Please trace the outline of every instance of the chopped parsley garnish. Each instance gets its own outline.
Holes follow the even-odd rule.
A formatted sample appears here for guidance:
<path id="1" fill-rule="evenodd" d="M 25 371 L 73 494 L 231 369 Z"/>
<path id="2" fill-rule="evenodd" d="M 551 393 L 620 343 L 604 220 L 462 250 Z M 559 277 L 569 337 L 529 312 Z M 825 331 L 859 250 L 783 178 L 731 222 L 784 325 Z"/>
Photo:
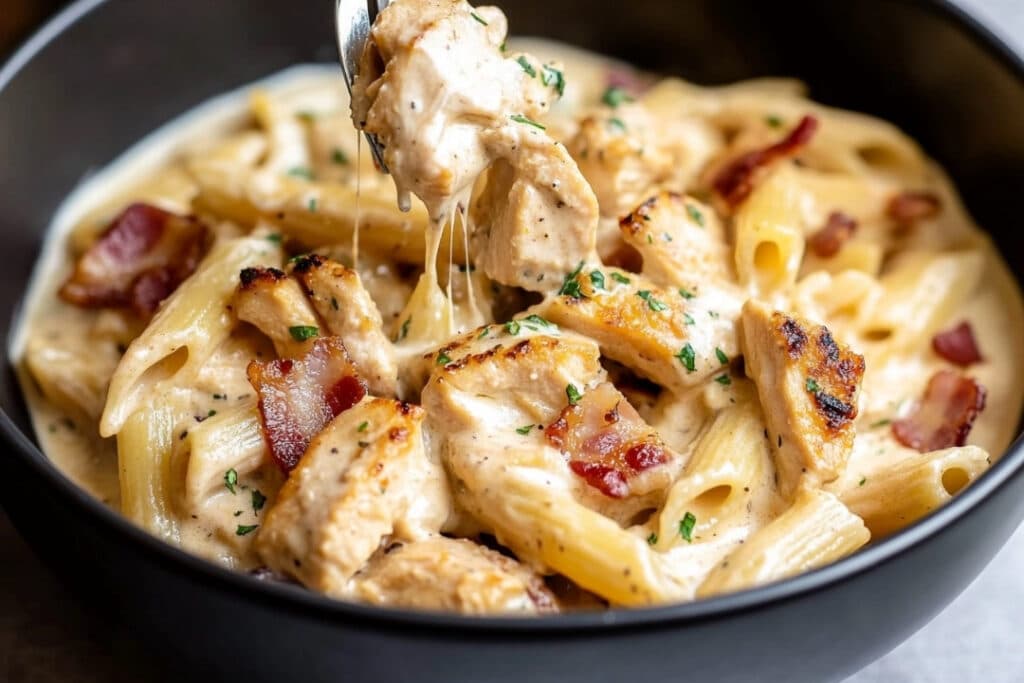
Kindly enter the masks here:
<path id="1" fill-rule="evenodd" d="M 696 295 L 692 292 L 685 288 L 679 288 L 679 293 L 685 300 L 689 300 L 694 299 Z"/>
<path id="2" fill-rule="evenodd" d="M 359 424 L 357 428 L 357 432 L 365 432 L 369 426 L 369 422 L 368 421 L 364 421 Z"/>
<path id="3" fill-rule="evenodd" d="M 280 233 L 272 233 L 266 236 L 266 238 L 269 241 L 276 243 L 281 243 L 283 238 Z"/>
<path id="4" fill-rule="evenodd" d="M 714 379 L 714 381 L 724 386 L 727 386 L 732 384 L 731 377 L 727 374 L 722 374 Z"/>
<path id="5" fill-rule="evenodd" d="M 575 405 L 578 403 L 582 396 L 576 386 L 570 383 L 566 387 L 566 394 L 570 405 Z"/>
<path id="6" fill-rule="evenodd" d="M 636 295 L 645 300 L 652 311 L 658 312 L 667 310 L 668 306 L 654 298 L 649 290 L 639 290 Z"/>
<path id="7" fill-rule="evenodd" d="M 717 311 L 709 310 L 708 313 L 709 317 L 713 319 L 717 319 L 719 318 L 719 314 Z"/>
<path id="8" fill-rule="evenodd" d="M 478 336 L 477 339 L 482 339 L 489 335 L 489 328 L 487 327 L 486 326 Z"/>
<path id="9" fill-rule="evenodd" d="M 862 477 L 858 484 L 858 486 L 863 486 L 866 482 L 866 477 Z"/>
<path id="10" fill-rule="evenodd" d="M 658 543 L 658 537 L 657 533 L 652 533 L 647 537 L 647 541 L 649 545 L 653 546 Z"/>
<path id="11" fill-rule="evenodd" d="M 521 435 L 527 435 L 532 430 L 534 426 L 533 424 L 529 424 L 518 428 L 516 428 L 516 432 Z"/>
<path id="12" fill-rule="evenodd" d="M 778 128 L 782 126 L 783 122 L 782 118 L 774 114 L 770 114 L 765 117 L 765 123 L 769 126 L 773 128 Z"/>
<path id="13" fill-rule="evenodd" d="M 308 180 L 313 180 L 313 174 L 310 168 L 298 166 L 292 168 L 287 171 L 287 175 L 295 177 L 299 177 Z"/>
<path id="14" fill-rule="evenodd" d="M 237 472 L 234 468 L 227 470 L 224 476 L 224 486 L 233 494 L 237 493 L 235 488 L 238 482 L 238 477 Z"/>
<path id="15" fill-rule="evenodd" d="M 339 165 L 346 165 L 350 162 L 345 152 L 341 148 L 335 147 L 332 151 L 331 159 L 334 164 Z"/>
<path id="16" fill-rule="evenodd" d="M 617 129 L 621 132 L 625 133 L 627 129 L 625 124 L 619 117 L 613 117 L 608 120 L 609 127 Z"/>
<path id="17" fill-rule="evenodd" d="M 672 242 L 673 240 L 672 236 L 666 232 L 662 233 L 662 239 L 667 242 Z"/>
<path id="18" fill-rule="evenodd" d="M 610 86 L 604 92 L 601 99 L 604 104 L 614 108 L 625 102 L 631 102 L 635 99 L 621 88 L 614 86 Z"/>
<path id="19" fill-rule="evenodd" d="M 335 297 L 331 297 L 331 304 L 332 308 L 336 311 L 339 310 L 339 305 L 337 300 Z"/>
<path id="20" fill-rule="evenodd" d="M 444 351 L 440 351 L 438 355 L 436 361 L 438 365 L 445 365 L 451 362 L 451 358 Z"/>
<path id="21" fill-rule="evenodd" d="M 590 279 L 592 284 L 595 289 L 600 290 L 605 290 L 605 279 L 604 275 L 601 271 L 595 270 L 590 273 Z"/>
<path id="22" fill-rule="evenodd" d="M 547 86 L 553 83 L 557 93 L 561 98 L 564 94 L 566 83 L 563 72 L 560 70 L 547 65 L 542 66 L 541 80 L 543 85 Z"/>
<path id="23" fill-rule="evenodd" d="M 526 74 L 531 78 L 536 77 L 536 71 L 525 56 L 519 56 L 516 60 Z"/>
<path id="24" fill-rule="evenodd" d="M 684 323 L 687 325 L 695 325 L 695 321 L 692 316 L 688 313 L 683 312 L 683 315 L 684 319 Z"/>
<path id="25" fill-rule="evenodd" d="M 653 237 L 651 234 L 647 234 L 647 240 L 648 244 L 653 244 Z M 649 218 L 645 217 L 645 220 L 649 220 Z"/>
<path id="26" fill-rule="evenodd" d="M 365 448 L 369 446 L 369 442 L 365 441 L 358 441 L 357 444 L 360 448 Z"/>
<path id="27" fill-rule="evenodd" d="M 689 511 L 685 513 L 685 514 L 679 525 L 679 535 L 689 543 L 692 543 L 692 533 L 697 521 L 696 517 Z"/>
<path id="28" fill-rule="evenodd" d="M 409 331 L 409 327 L 411 322 L 411 315 L 404 320 L 400 327 L 399 335 L 398 340 L 404 340 L 407 336 Z"/>
<path id="29" fill-rule="evenodd" d="M 683 346 L 675 357 L 683 364 L 687 371 L 691 373 L 695 371 L 695 352 L 691 344 L 688 343 Z"/>
<path id="30" fill-rule="evenodd" d="M 694 206 L 687 203 L 687 212 L 690 218 L 701 227 L 704 227 L 705 224 L 704 217 L 701 211 Z"/>
<path id="31" fill-rule="evenodd" d="M 503 51 L 503 53 L 507 51 L 507 41 L 503 41 L 499 48 L 502 53 Z"/>
<path id="32" fill-rule="evenodd" d="M 553 323 L 536 314 L 530 314 L 519 321 L 532 331 L 540 331 L 541 328 L 552 328 L 556 327 Z"/>
<path id="33" fill-rule="evenodd" d="M 209 418 L 215 416 L 217 413 L 217 411 L 212 409 L 210 410 L 209 410 L 206 417 Z"/>
<path id="34" fill-rule="evenodd" d="M 521 327 L 518 321 L 513 320 L 505 323 L 505 328 L 506 332 L 513 336 L 519 334 Z"/>
<path id="35" fill-rule="evenodd" d="M 630 284 L 631 280 L 627 277 L 617 272 L 611 272 L 611 278 L 622 284 Z"/>
<path id="36" fill-rule="evenodd" d="M 580 284 L 576 279 L 580 273 L 584 264 L 581 260 L 576 269 L 570 273 L 566 275 L 558 294 L 563 295 L 571 296 L 576 299 L 582 299 L 584 296 L 580 288 Z"/>
<path id="37" fill-rule="evenodd" d="M 318 208 L 318 202 L 317 198 L 313 197 L 308 200 L 307 207 L 310 212 L 317 212 Z"/>
<path id="38" fill-rule="evenodd" d="M 532 126 L 541 130 L 546 130 L 546 126 L 543 125 L 524 116 L 520 114 L 516 114 L 509 117 L 515 122 Z"/>
<path id="39" fill-rule="evenodd" d="M 722 365 L 728 365 L 729 361 L 727 354 L 725 354 L 719 347 L 715 347 L 715 353 L 717 358 Z"/>
<path id="40" fill-rule="evenodd" d="M 289 332 L 293 339 L 298 342 L 306 341 L 319 335 L 319 329 L 315 326 L 289 326 Z"/>
<path id="41" fill-rule="evenodd" d="M 815 394 L 819 392 L 820 388 L 817 382 L 812 378 L 808 377 L 805 382 L 805 387 L 806 391 Z"/>
<path id="42" fill-rule="evenodd" d="M 236 531 L 236 536 L 244 536 L 249 534 L 257 529 L 259 525 L 238 525 Z"/>
<path id="43" fill-rule="evenodd" d="M 251 500 L 254 513 L 258 513 L 264 506 L 267 499 L 265 495 L 257 489 L 252 489 L 251 494 Z"/>
<path id="44" fill-rule="evenodd" d="M 472 18 L 482 25 L 487 26 L 490 24 L 475 12 L 471 12 Z"/>
<path id="45" fill-rule="evenodd" d="M 892 421 L 891 419 L 882 419 L 870 424 L 870 428 L 874 429 L 884 427 L 890 425 Z"/>

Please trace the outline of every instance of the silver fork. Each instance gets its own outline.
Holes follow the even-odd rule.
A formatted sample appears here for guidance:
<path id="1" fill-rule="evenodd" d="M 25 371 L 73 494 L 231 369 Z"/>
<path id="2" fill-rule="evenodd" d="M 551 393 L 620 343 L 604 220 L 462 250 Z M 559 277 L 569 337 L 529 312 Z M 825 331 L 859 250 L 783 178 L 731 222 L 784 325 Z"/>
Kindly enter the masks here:
<path id="1" fill-rule="evenodd" d="M 338 0 L 336 8 L 336 26 L 341 65 L 346 84 L 351 94 L 358 68 L 359 60 L 369 37 L 370 29 L 379 12 L 387 7 L 389 0 Z M 365 136 L 374 159 L 382 172 L 388 173 L 383 157 L 383 149 L 377 137 L 366 132 Z"/>

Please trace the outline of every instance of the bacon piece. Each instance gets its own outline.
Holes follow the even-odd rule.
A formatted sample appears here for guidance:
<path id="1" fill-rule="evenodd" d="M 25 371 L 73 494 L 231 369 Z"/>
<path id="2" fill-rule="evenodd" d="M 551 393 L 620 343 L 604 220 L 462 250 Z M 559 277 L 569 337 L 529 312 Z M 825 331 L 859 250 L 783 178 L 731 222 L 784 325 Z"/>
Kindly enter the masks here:
<path id="1" fill-rule="evenodd" d="M 928 384 L 923 397 L 911 415 L 892 423 L 893 436 L 903 445 L 924 452 L 964 445 L 976 417 L 985 407 L 986 389 L 975 380 L 950 370 L 942 370 L 933 375 Z"/>
<path id="2" fill-rule="evenodd" d="M 59 295 L 67 302 L 87 308 L 129 308 L 141 317 L 148 318 L 163 300 L 173 292 L 196 268 L 205 252 L 207 240 L 207 228 L 194 217 L 178 215 L 144 203 L 131 204 L 116 218 L 79 260 L 72 274 L 60 289 Z"/>
<path id="3" fill-rule="evenodd" d="M 636 411 L 611 383 L 606 382 L 588 392 L 574 405 L 567 406 L 555 421 L 544 430 L 548 442 L 568 456 L 570 469 L 590 485 L 612 498 L 623 498 L 630 494 L 629 478 L 667 461 L 667 454 L 657 435 L 642 419 Z"/>
<path id="4" fill-rule="evenodd" d="M 964 367 L 983 360 L 977 345 L 970 323 L 964 321 L 955 327 L 937 334 L 933 337 L 932 344 L 934 351 L 943 358 L 953 363 Z"/>
<path id="5" fill-rule="evenodd" d="M 906 228 L 912 226 L 919 221 L 935 217 L 941 211 L 941 202 L 938 196 L 930 192 L 916 191 L 907 191 L 899 194 L 891 198 L 888 203 L 886 209 L 887 216 Z"/>
<path id="6" fill-rule="evenodd" d="M 837 254 L 845 242 L 849 240 L 857 228 L 857 221 L 848 215 L 839 211 L 835 211 L 830 214 L 825 225 L 808 238 L 808 245 L 814 254 L 820 258 L 832 258 Z"/>
<path id="7" fill-rule="evenodd" d="M 309 352 L 299 359 L 280 359 L 264 362 L 253 360 L 247 367 L 248 380 L 257 392 L 264 437 L 275 462 L 286 473 L 293 469 L 306 450 L 312 438 L 322 430 L 334 417 L 361 401 L 366 394 L 366 385 L 358 376 L 341 339 L 337 337 L 325 337 L 315 341 Z"/>
<path id="8" fill-rule="evenodd" d="M 791 132 L 782 140 L 765 148 L 754 150 L 741 155 L 724 166 L 713 179 L 712 186 L 732 209 L 743 202 L 752 192 L 757 180 L 765 168 L 776 161 L 794 156 L 809 143 L 818 127 L 818 120 L 810 115 L 805 115 Z"/>

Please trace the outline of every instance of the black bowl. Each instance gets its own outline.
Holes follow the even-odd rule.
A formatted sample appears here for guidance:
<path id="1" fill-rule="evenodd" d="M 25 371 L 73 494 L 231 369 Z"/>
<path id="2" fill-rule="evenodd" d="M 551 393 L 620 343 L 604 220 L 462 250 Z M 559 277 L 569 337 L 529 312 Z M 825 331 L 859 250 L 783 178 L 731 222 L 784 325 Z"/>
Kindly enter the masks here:
<path id="1" fill-rule="evenodd" d="M 208 676 L 238 680 L 481 681 L 707 680 L 829 681 L 848 675 L 898 644 L 945 606 L 978 574 L 1024 516 L 1024 453 L 1019 440 L 986 475 L 945 507 L 913 527 L 832 566 L 770 586 L 697 603 L 643 610 L 582 613 L 539 620 L 477 619 L 379 609 L 335 602 L 291 586 L 271 585 L 220 569 L 149 537 L 75 488 L 38 452 L 12 372 L 0 376 L 0 429 L 9 448 L 0 461 L 0 492 L 4 506 L 22 534 L 49 564 L 105 600 L 162 654 Z M 638 0 L 604 11 L 591 0 L 505 1 L 515 33 L 551 36 L 701 82 L 723 82 L 760 75 L 792 75 L 807 80 L 820 100 L 889 118 L 917 138 L 953 175 L 975 217 L 993 233 L 1019 279 L 1024 271 L 1019 225 L 1019 198 L 1024 195 L 1024 63 L 970 18 L 946 2 L 883 0 L 838 3 Z M 45 27 L 0 72 L 0 235 L 9 259 L 0 271 L 0 319 L 9 333 L 50 215 L 78 181 L 146 133 L 208 97 L 298 62 L 334 60 L 330 2 L 306 0 L 80 0 Z"/>

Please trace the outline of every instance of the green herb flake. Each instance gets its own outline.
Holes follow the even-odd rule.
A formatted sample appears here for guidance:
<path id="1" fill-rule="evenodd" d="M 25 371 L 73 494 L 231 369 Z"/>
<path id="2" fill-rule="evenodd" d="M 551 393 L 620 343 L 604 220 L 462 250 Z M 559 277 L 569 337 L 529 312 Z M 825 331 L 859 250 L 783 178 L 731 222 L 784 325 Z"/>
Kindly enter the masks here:
<path id="1" fill-rule="evenodd" d="M 724 386 L 731 385 L 732 381 L 730 376 L 727 374 L 722 374 L 714 379 L 714 381 Z"/>
<path id="2" fill-rule="evenodd" d="M 604 275 L 601 271 L 595 270 L 590 273 L 590 279 L 593 287 L 597 290 L 606 290 L 605 282 L 606 283 Z"/>
<path id="3" fill-rule="evenodd" d="M 658 534 L 653 532 L 647 537 L 647 541 L 649 545 L 654 546 L 658 543 Z"/>
<path id="4" fill-rule="evenodd" d="M 695 352 L 691 344 L 688 343 L 683 346 L 675 357 L 679 360 L 690 373 L 695 372 L 696 368 L 695 359 Z"/>
<path id="5" fill-rule="evenodd" d="M 487 327 L 486 326 L 478 336 L 477 339 L 482 339 L 488 336 L 489 332 L 489 328 Z"/>
<path id="6" fill-rule="evenodd" d="M 473 19 L 484 26 L 488 26 L 490 24 L 475 12 L 470 12 Z"/>
<path id="7" fill-rule="evenodd" d="M 226 471 L 224 478 L 224 485 L 232 494 L 236 494 L 236 486 L 238 482 L 238 475 L 236 470 L 233 468 Z"/>
<path id="8" fill-rule="evenodd" d="M 279 233 L 272 233 L 266 236 L 266 240 L 272 242 L 277 243 L 281 243 L 283 239 L 282 235 Z"/>
<path id="9" fill-rule="evenodd" d="M 729 360 L 728 355 L 717 346 L 715 349 L 715 355 L 722 365 L 729 365 Z"/>
<path id="10" fill-rule="evenodd" d="M 705 221 L 703 213 L 695 206 L 687 204 L 687 212 L 690 218 L 699 226 L 703 228 L 705 225 Z"/>
<path id="11" fill-rule="evenodd" d="M 254 513 L 258 513 L 265 505 L 267 498 L 259 489 L 253 489 L 251 492 L 251 502 Z"/>
<path id="12" fill-rule="evenodd" d="M 236 529 L 236 536 L 245 536 L 254 531 L 260 526 L 258 525 L 238 525 Z"/>
<path id="13" fill-rule="evenodd" d="M 331 157 L 331 161 L 335 164 L 341 166 L 346 165 L 350 162 L 345 152 L 341 148 L 335 147 L 332 151 Z"/>
<path id="14" fill-rule="evenodd" d="M 765 117 L 765 123 L 770 127 L 774 128 L 778 128 L 782 126 L 783 122 L 782 118 L 774 114 L 770 114 Z"/>
<path id="15" fill-rule="evenodd" d="M 515 336 L 520 332 L 521 327 L 518 321 L 513 320 L 505 323 L 505 329 L 508 334 Z"/>
<path id="16" fill-rule="evenodd" d="M 537 314 L 530 314 L 519 321 L 533 331 L 539 331 L 543 329 L 557 328 L 554 324 Z"/>
<path id="17" fill-rule="evenodd" d="M 532 78 L 536 77 L 536 70 L 525 56 L 519 56 L 516 60 L 523 70 L 528 76 Z"/>
<path id="18" fill-rule="evenodd" d="M 529 424 L 518 428 L 516 428 L 516 432 L 521 435 L 526 435 L 530 433 L 534 426 L 533 424 Z"/>
<path id="19" fill-rule="evenodd" d="M 610 86 L 604 92 L 601 99 L 602 103 L 614 108 L 625 102 L 631 102 L 635 99 L 621 88 L 614 86 Z"/>
<path id="20" fill-rule="evenodd" d="M 515 122 L 532 126 L 541 130 L 546 130 L 547 127 L 520 114 L 516 114 L 509 117 Z"/>
<path id="21" fill-rule="evenodd" d="M 319 329 L 315 326 L 289 326 L 289 332 L 293 339 L 298 342 L 306 341 L 319 335 Z"/>
<path id="22" fill-rule="evenodd" d="M 625 276 L 620 273 L 612 271 L 611 278 L 619 283 L 628 285 L 631 281 L 630 278 Z"/>
<path id="23" fill-rule="evenodd" d="M 584 296 L 580 288 L 580 283 L 576 280 L 584 265 L 583 261 L 580 261 L 576 269 L 565 276 L 562 286 L 557 294 L 570 296 L 576 299 L 582 299 Z"/>
<path id="24" fill-rule="evenodd" d="M 570 405 L 576 405 L 580 400 L 582 396 L 576 386 L 570 383 L 566 387 L 566 394 Z"/>
<path id="25" fill-rule="evenodd" d="M 307 207 L 309 211 L 314 213 L 318 211 L 318 199 L 315 197 L 313 197 L 308 200 Z"/>
<path id="26" fill-rule="evenodd" d="M 720 317 L 718 312 L 717 311 L 709 310 L 708 313 L 709 317 L 713 319 L 717 319 Z"/>
<path id="27" fill-rule="evenodd" d="M 680 288 L 678 291 L 681 297 L 686 300 L 692 300 L 697 295 L 685 288 Z"/>
<path id="28" fill-rule="evenodd" d="M 692 316 L 688 313 L 683 312 L 683 315 L 684 319 L 684 323 L 687 325 L 695 325 L 695 321 Z"/>
<path id="29" fill-rule="evenodd" d="M 365 432 L 369 426 L 369 422 L 367 421 L 363 421 L 358 425 L 357 430 L 357 432 Z"/>
<path id="30" fill-rule="evenodd" d="M 610 128 L 616 129 L 622 133 L 625 133 L 627 129 L 626 124 L 620 118 L 616 117 L 612 117 L 607 121 Z"/>
<path id="31" fill-rule="evenodd" d="M 360 448 L 365 448 L 369 446 L 369 442 L 365 441 L 358 441 L 357 444 Z"/>
<path id="32" fill-rule="evenodd" d="M 564 95 L 566 84 L 564 73 L 560 70 L 545 64 L 542 68 L 541 79 L 543 85 L 546 86 L 553 84 L 557 93 L 560 97 Z"/>
<path id="33" fill-rule="evenodd" d="M 312 181 L 314 177 L 312 171 L 306 167 L 299 166 L 290 168 L 287 172 L 287 175 L 301 178 Z"/>
<path id="34" fill-rule="evenodd" d="M 409 328 L 411 321 L 411 315 L 404 320 L 400 327 L 399 335 L 398 340 L 404 340 L 408 336 Z"/>
<path id="35" fill-rule="evenodd" d="M 697 521 L 696 517 L 691 512 L 687 511 L 684 516 L 679 525 L 679 533 L 681 537 L 689 543 L 692 543 L 692 533 Z"/>
<path id="36" fill-rule="evenodd" d="M 649 290 L 641 290 L 637 292 L 637 296 L 646 301 L 650 310 L 657 312 L 663 311 L 668 309 L 668 306 L 654 298 Z"/>
<path id="37" fill-rule="evenodd" d="M 890 425 L 893 421 L 890 419 L 881 419 L 869 425 L 870 428 L 873 429 L 884 427 Z"/>
<path id="38" fill-rule="evenodd" d="M 862 486 L 866 483 L 867 479 L 866 477 L 862 477 L 859 482 L 858 485 L 858 486 Z"/>
<path id="39" fill-rule="evenodd" d="M 209 418 L 214 416 L 218 413 L 217 412 L 216 410 L 210 409 L 208 412 L 206 417 Z"/>
<path id="40" fill-rule="evenodd" d="M 812 378 L 808 377 L 805 382 L 805 387 L 806 391 L 813 394 L 817 394 L 820 390 L 818 383 Z"/>
<path id="41" fill-rule="evenodd" d="M 451 362 L 452 359 L 448 356 L 446 352 L 442 351 L 438 354 L 436 361 L 437 365 L 446 365 Z"/>
<path id="42" fill-rule="evenodd" d="M 507 41 L 503 41 L 499 48 L 502 53 L 503 53 L 507 51 Z"/>
<path id="43" fill-rule="evenodd" d="M 672 236 L 666 232 L 662 233 L 662 239 L 666 242 L 672 242 L 673 240 Z"/>

